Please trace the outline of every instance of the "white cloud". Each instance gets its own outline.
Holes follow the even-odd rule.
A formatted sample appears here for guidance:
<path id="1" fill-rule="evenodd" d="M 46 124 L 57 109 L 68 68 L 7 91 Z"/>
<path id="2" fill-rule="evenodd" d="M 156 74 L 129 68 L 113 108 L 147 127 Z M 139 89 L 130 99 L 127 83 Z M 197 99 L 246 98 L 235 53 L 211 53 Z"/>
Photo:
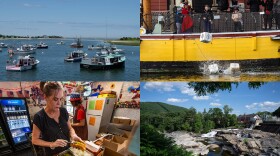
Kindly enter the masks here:
<path id="1" fill-rule="evenodd" d="M 253 109 L 257 107 L 258 103 L 254 103 L 250 105 L 249 105 L 244 106 L 248 109 Z"/>
<path id="2" fill-rule="evenodd" d="M 196 95 L 196 94 L 193 88 L 191 88 L 187 85 L 185 86 L 180 86 L 180 89 L 182 94 L 186 94 L 190 96 L 192 96 Z"/>
<path id="3" fill-rule="evenodd" d="M 149 82 L 145 83 L 145 84 L 143 88 L 147 90 L 156 90 L 162 92 L 164 91 L 167 92 L 175 91 L 174 86 L 175 85 L 171 83 L 161 82 Z"/>
<path id="4" fill-rule="evenodd" d="M 219 99 L 214 100 L 217 102 L 218 102 L 221 100 Z"/>
<path id="5" fill-rule="evenodd" d="M 193 99 L 198 101 L 201 100 L 209 100 L 210 97 L 208 96 L 193 96 Z"/>
<path id="6" fill-rule="evenodd" d="M 219 103 L 210 103 L 211 106 L 219 107 L 223 105 Z"/>
<path id="7" fill-rule="evenodd" d="M 168 97 L 167 102 L 173 102 L 177 103 L 184 102 L 188 101 L 188 99 L 181 99 L 173 98 L 169 98 Z"/>
<path id="8" fill-rule="evenodd" d="M 280 106 L 280 102 L 276 102 L 266 101 L 265 102 L 255 103 L 248 105 L 244 106 L 248 109 L 256 109 L 269 110 L 273 110 L 279 107 Z"/>
<path id="9" fill-rule="evenodd" d="M 272 93 L 275 93 L 277 91 L 273 90 Z"/>

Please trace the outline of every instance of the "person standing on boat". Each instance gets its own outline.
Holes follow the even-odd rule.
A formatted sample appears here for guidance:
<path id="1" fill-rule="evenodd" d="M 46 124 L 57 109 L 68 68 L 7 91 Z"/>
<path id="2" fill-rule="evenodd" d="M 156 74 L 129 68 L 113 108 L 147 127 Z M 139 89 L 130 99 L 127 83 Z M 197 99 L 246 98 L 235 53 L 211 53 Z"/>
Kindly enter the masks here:
<path id="1" fill-rule="evenodd" d="M 249 0 L 247 3 L 247 5 L 250 5 L 250 12 L 259 12 L 260 11 L 259 6 L 261 5 L 261 1 L 259 0 Z"/>
<path id="2" fill-rule="evenodd" d="M 176 16 L 176 20 L 177 34 L 180 34 L 181 32 L 183 17 L 181 11 L 181 9 L 177 9 Z"/>
<path id="3" fill-rule="evenodd" d="M 203 13 L 201 18 L 203 19 L 204 25 L 204 32 L 211 32 L 211 26 L 213 22 L 213 18 L 214 19 L 212 11 L 210 9 L 209 5 L 205 5 L 205 8 L 204 13 Z"/>
<path id="4" fill-rule="evenodd" d="M 235 32 L 241 32 L 242 30 L 242 14 L 240 13 L 238 8 L 234 8 L 234 13 L 232 15 L 232 19 L 234 22 L 234 28 Z"/>
<path id="5" fill-rule="evenodd" d="M 273 5 L 273 1 L 271 0 L 266 0 L 266 2 L 265 2 L 262 0 L 261 3 L 262 6 L 264 6 L 264 10 L 265 14 L 263 15 L 264 21 L 264 27 L 265 31 L 267 28 L 267 24 L 269 25 L 269 29 L 273 28 L 272 27 L 272 20 L 273 16 L 272 13 Z"/>
<path id="6" fill-rule="evenodd" d="M 182 33 L 190 33 L 191 31 L 192 25 L 193 27 L 193 22 L 189 14 L 191 9 L 190 8 L 190 7 L 187 3 L 186 1 L 185 4 L 183 8 L 182 7 L 182 12 L 183 18 L 182 25 L 181 29 Z"/>
<path id="7" fill-rule="evenodd" d="M 80 94 L 76 93 L 77 94 L 72 93 L 70 97 L 70 101 L 73 107 L 75 107 L 75 111 L 73 119 L 72 127 L 73 127 L 76 133 L 80 138 L 84 140 L 88 140 L 88 131 L 86 121 L 86 115 L 85 110 L 82 104 L 82 98 L 81 100 Z"/>
<path id="8" fill-rule="evenodd" d="M 276 27 L 279 31 L 280 27 L 280 0 L 276 0 L 275 2 L 274 0 L 273 13 L 276 23 Z"/>

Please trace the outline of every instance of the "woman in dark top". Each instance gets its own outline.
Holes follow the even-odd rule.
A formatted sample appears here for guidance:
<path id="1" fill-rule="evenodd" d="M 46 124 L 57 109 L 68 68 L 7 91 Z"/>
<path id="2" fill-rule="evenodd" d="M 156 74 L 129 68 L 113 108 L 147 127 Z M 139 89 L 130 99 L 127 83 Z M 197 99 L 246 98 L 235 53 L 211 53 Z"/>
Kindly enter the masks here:
<path id="1" fill-rule="evenodd" d="M 272 20 L 273 16 L 272 13 L 273 5 L 273 1 L 271 0 L 266 0 L 266 2 L 262 1 L 261 2 L 262 6 L 264 6 L 264 10 L 265 14 L 263 15 L 264 21 L 264 28 L 266 31 L 267 27 L 267 23 L 269 25 L 269 29 L 273 28 L 272 27 Z"/>
<path id="2" fill-rule="evenodd" d="M 54 155 L 59 153 L 65 150 L 69 147 L 70 138 L 75 141 L 83 141 L 76 134 L 70 123 L 68 113 L 66 109 L 61 107 L 61 106 L 64 101 L 64 93 L 62 87 L 58 83 L 54 82 L 48 82 L 46 83 L 41 83 L 40 86 L 42 91 L 43 91 L 46 102 L 47 102 L 46 107 L 35 114 L 33 124 L 32 139 L 32 143 L 36 145 L 45 147 L 46 155 Z"/>
<path id="3" fill-rule="evenodd" d="M 84 140 L 88 140 L 88 131 L 86 121 L 86 117 L 85 110 L 82 104 L 82 100 L 79 93 L 72 93 L 70 97 L 70 101 L 73 107 L 75 107 L 75 112 L 74 114 L 72 127 L 73 127 L 77 135 Z"/>
<path id="4" fill-rule="evenodd" d="M 211 32 L 211 26 L 213 22 L 214 17 L 212 11 L 210 9 L 209 5 L 205 5 L 205 9 L 204 12 L 201 17 L 203 19 L 204 25 L 204 32 Z"/>

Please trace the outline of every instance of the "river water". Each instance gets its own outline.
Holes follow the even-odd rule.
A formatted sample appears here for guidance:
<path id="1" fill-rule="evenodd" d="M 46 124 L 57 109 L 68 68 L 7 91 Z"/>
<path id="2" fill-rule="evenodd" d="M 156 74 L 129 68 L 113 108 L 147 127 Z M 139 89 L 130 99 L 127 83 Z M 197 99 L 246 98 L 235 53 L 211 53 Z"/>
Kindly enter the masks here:
<path id="1" fill-rule="evenodd" d="M 72 63 L 64 62 L 64 59 L 68 53 L 69 53 L 76 49 L 70 47 L 70 45 L 75 39 L 62 39 L 62 41 L 66 44 L 62 45 L 57 45 L 56 43 L 61 41 L 61 39 L 47 39 L 42 40 L 36 39 L 20 39 L 16 40 L 0 40 L 0 42 L 18 47 L 23 44 L 33 44 L 31 45 L 39 44 L 41 40 L 50 47 L 47 49 L 37 49 L 35 54 L 33 54 L 40 62 L 35 69 L 22 72 L 18 72 L 6 71 L 6 61 L 8 60 L 9 56 L 6 49 L 4 47 L 0 53 L 0 81 L 34 81 L 38 80 L 42 81 L 46 80 L 51 81 L 53 80 L 58 81 L 73 81 L 71 80 L 80 81 L 111 81 L 109 80 L 118 81 L 139 81 L 140 76 L 139 71 L 140 66 L 139 63 L 139 46 L 126 46 L 118 45 L 117 48 L 125 50 L 125 54 L 126 58 L 125 68 L 121 69 L 105 70 L 97 71 L 82 69 L 80 69 L 80 63 Z M 87 39 L 81 39 L 84 46 L 82 50 L 88 54 L 88 58 L 94 56 L 96 51 L 91 51 L 87 50 L 88 45 L 93 45 L 103 42 L 99 40 Z M 14 59 L 16 59 L 18 55 L 14 55 Z"/>

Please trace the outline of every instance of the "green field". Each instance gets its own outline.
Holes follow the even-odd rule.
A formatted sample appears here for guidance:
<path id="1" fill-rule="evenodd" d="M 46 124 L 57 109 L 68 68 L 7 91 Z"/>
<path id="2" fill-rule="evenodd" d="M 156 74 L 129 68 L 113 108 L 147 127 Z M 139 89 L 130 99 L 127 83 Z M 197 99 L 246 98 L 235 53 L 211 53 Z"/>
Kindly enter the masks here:
<path id="1" fill-rule="evenodd" d="M 176 112 L 183 112 L 187 110 L 188 110 L 188 109 L 181 107 L 175 106 L 160 102 L 141 102 L 141 114 L 157 114 L 161 113 Z"/>
<path id="2" fill-rule="evenodd" d="M 140 40 L 110 40 L 106 41 L 112 44 L 119 45 L 136 46 L 139 46 L 140 44 Z"/>

